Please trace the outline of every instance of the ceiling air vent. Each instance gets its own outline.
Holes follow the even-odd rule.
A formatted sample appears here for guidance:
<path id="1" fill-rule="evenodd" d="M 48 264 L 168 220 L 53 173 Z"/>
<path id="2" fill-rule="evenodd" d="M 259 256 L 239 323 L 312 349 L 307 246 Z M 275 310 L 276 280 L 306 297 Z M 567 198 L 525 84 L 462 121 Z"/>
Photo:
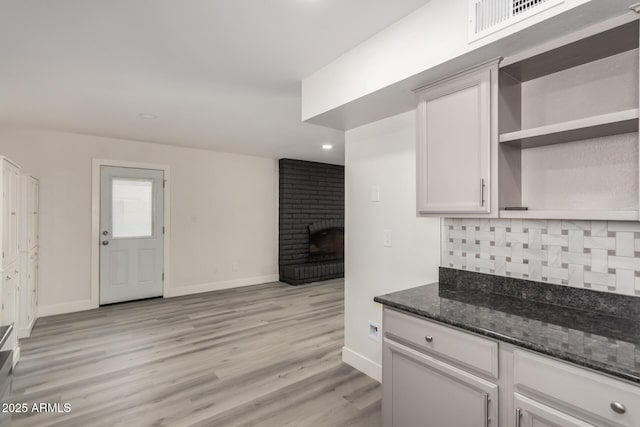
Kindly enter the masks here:
<path id="1" fill-rule="evenodd" d="M 564 2 L 564 0 L 469 0 L 469 34 L 470 42 L 472 42 L 534 15 Z"/>

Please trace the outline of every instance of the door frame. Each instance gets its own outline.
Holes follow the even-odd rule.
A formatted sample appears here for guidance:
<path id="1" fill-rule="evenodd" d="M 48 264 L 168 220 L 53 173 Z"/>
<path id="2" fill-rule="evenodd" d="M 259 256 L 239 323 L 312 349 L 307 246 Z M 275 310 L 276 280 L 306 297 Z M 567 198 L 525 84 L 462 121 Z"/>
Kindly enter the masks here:
<path id="1" fill-rule="evenodd" d="M 163 298 L 167 297 L 170 286 L 170 236 L 171 232 L 170 219 L 170 167 L 166 165 L 92 158 L 92 190 L 91 251 L 91 302 L 92 308 L 98 308 L 100 305 L 99 301 L 100 291 L 100 206 L 101 170 L 102 166 L 106 166 L 130 168 L 160 170 L 164 171 L 164 179 L 165 183 L 164 192 L 164 221 L 165 231 L 163 241 L 163 250 L 164 254 L 163 265 L 164 272 L 163 289 Z"/>

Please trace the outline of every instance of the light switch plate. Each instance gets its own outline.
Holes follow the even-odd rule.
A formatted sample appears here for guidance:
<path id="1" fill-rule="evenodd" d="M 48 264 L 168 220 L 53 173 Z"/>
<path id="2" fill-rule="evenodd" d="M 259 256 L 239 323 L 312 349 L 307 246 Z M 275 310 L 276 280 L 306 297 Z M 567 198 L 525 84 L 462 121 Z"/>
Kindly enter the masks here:
<path id="1" fill-rule="evenodd" d="M 376 185 L 373 185 L 371 188 L 371 201 L 374 202 L 380 202 L 380 187 Z"/>
<path id="2" fill-rule="evenodd" d="M 383 232 L 383 236 L 384 240 L 383 243 L 384 247 L 392 247 L 392 230 L 386 229 Z"/>

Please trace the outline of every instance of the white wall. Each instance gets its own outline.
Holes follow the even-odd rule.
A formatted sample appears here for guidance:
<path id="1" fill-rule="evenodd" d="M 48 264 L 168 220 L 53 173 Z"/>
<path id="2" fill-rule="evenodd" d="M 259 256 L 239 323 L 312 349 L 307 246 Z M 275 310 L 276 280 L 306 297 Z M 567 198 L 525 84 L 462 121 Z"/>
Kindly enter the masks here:
<path id="1" fill-rule="evenodd" d="M 370 340 L 367 335 L 369 319 L 380 324 L 382 320 L 382 307 L 372 300 L 375 296 L 436 281 L 440 257 L 439 247 L 440 219 L 416 217 L 415 150 L 415 110 L 351 130 L 346 133 L 345 174 L 346 185 L 345 312 L 345 347 L 342 352 L 344 361 L 377 379 L 381 378 L 381 343 Z M 383 247 L 383 232 L 386 228 L 392 230 L 392 247 Z M 380 202 L 371 202 L 371 186 L 380 186 Z"/>
<path id="2" fill-rule="evenodd" d="M 637 1 L 633 0 L 566 0 L 561 4 L 469 44 L 468 31 L 468 0 L 431 0 L 411 14 L 393 24 L 304 79 L 302 83 L 302 120 L 308 120 L 344 105 L 353 102 L 411 77 L 417 76 L 475 51 L 472 60 L 481 62 L 500 56 L 505 56 L 602 20 L 628 12 L 628 6 Z M 458 68 L 465 68 L 478 62 L 472 62 Z M 417 86 L 404 87 L 404 91 L 409 91 Z M 426 82 L 434 77 L 426 73 Z M 385 107 L 375 103 L 376 110 Z M 442 70 L 447 74 L 453 72 L 455 70 Z"/>
<path id="3" fill-rule="evenodd" d="M 39 315 L 45 315 L 91 308 L 90 246 L 91 238 L 91 180 L 92 158 L 170 165 L 171 212 L 170 283 L 169 296 L 265 282 L 277 280 L 277 161 L 270 159 L 75 134 L 28 129 L 0 128 L 0 152 L 20 164 L 25 172 L 41 179 L 41 193 Z"/>

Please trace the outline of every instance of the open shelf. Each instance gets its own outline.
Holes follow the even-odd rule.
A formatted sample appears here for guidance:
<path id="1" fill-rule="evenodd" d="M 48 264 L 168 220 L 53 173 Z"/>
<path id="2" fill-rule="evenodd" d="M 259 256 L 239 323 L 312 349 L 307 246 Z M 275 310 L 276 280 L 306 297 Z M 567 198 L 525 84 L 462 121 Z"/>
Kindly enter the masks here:
<path id="1" fill-rule="evenodd" d="M 524 148 L 529 148 L 600 137 L 609 136 L 638 131 L 639 110 L 637 108 L 616 112 L 533 128 L 501 134 L 499 139 L 500 143 L 507 143 Z"/>
<path id="2" fill-rule="evenodd" d="M 635 20 L 626 24 L 584 37 L 579 31 L 573 35 L 558 39 L 505 59 L 501 65 L 501 69 L 522 83 L 531 80 L 601 59 L 627 51 L 638 48 L 638 21 Z"/>
<path id="3" fill-rule="evenodd" d="M 638 19 L 625 17 L 608 20 L 548 42 L 505 59 L 500 63 L 498 115 L 499 137 L 499 217 L 507 219 L 548 219 L 626 221 L 640 221 L 638 168 L 638 139 L 640 112 L 637 94 L 640 85 L 638 71 L 640 29 Z M 528 207 L 528 210 L 505 210 L 506 207 Z"/>
<path id="4" fill-rule="evenodd" d="M 639 217 L 639 210 L 547 210 L 529 210 L 525 211 L 509 210 L 500 210 L 500 218 L 531 219 L 561 219 L 584 220 L 607 220 L 630 221 L 638 221 Z"/>

